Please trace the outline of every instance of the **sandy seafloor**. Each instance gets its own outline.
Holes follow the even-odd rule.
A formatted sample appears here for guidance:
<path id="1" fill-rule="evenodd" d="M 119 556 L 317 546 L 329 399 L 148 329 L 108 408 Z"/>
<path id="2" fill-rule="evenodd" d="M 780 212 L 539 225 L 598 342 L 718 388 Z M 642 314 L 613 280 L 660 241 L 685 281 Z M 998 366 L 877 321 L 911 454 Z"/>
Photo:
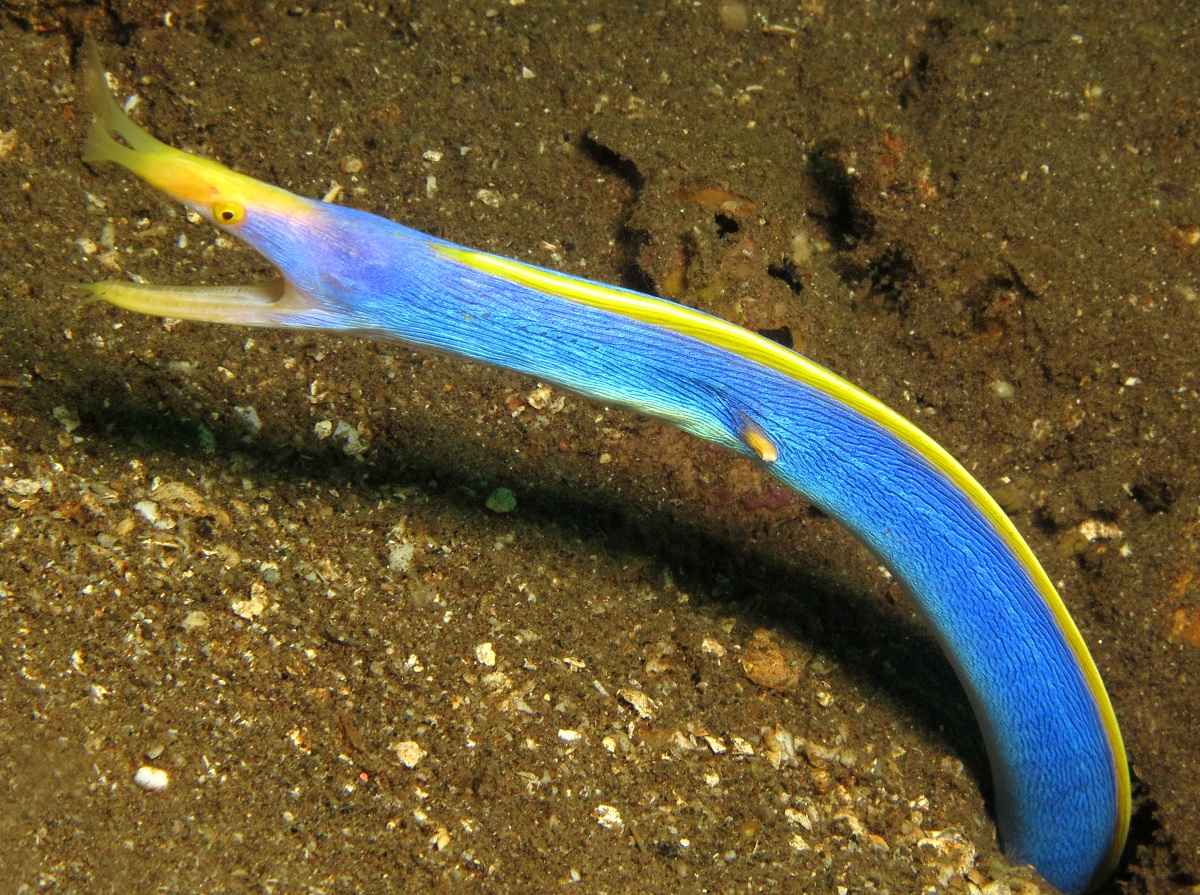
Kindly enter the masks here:
<path id="1" fill-rule="evenodd" d="M 177 323 L 77 303 L 64 284 L 130 276 L 161 283 L 241 283 L 270 273 L 259 259 L 112 165 L 91 170 L 78 157 L 87 127 L 72 60 L 83 33 L 94 33 L 135 118 L 163 139 L 309 197 L 323 195 L 471 246 L 666 295 L 784 339 L 919 423 L 995 493 L 1045 564 L 1093 651 L 1123 726 L 1135 779 L 1133 832 L 1110 893 L 1194 892 L 1200 880 L 1200 486 L 1196 424 L 1200 395 L 1200 45 L 1195 4 L 772 2 L 692 2 L 40 3 L 6 0 L 0 7 L 0 278 L 0 892 L 786 892 L 1049 891 L 1029 869 L 1009 866 L 996 843 L 983 745 L 965 698 L 908 598 L 853 538 L 750 464 L 639 416 L 545 389 L 524 377 L 366 340 Z M 742 668 L 748 648 L 782 659 L 782 690 L 760 687 Z M 167 789 L 148 793 L 132 781 L 142 765 L 167 772 Z M 510 514 L 484 506 L 498 486 L 517 496 Z M 642 691 L 655 705 L 645 718 L 617 691 Z"/>

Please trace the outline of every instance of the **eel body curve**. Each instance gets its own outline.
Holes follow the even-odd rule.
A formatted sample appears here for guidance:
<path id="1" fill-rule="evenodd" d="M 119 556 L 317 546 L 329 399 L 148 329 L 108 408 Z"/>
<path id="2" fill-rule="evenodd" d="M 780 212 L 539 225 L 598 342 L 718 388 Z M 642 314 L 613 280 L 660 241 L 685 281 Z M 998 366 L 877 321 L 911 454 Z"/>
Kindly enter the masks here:
<path id="1" fill-rule="evenodd" d="M 159 142 L 123 114 L 108 89 L 95 46 L 84 64 L 85 96 L 96 117 L 84 151 L 85 162 L 115 161 L 256 249 L 278 269 L 279 278 L 253 286 L 169 287 L 107 282 L 86 285 L 92 296 L 137 312 L 212 322 L 361 333 L 460 356 L 524 373 L 599 401 L 635 409 L 752 458 L 861 538 L 909 589 L 963 682 L 983 732 L 993 773 L 999 833 L 1009 858 L 1030 864 L 1067 895 L 1093 889 L 1113 871 L 1123 850 L 1130 816 L 1130 787 L 1124 747 L 1108 696 L 1082 637 L 1038 560 L 995 501 L 956 460 L 914 425 L 850 383 L 800 355 L 740 327 L 675 303 L 461 247 L 366 213 L 296 196 Z"/>

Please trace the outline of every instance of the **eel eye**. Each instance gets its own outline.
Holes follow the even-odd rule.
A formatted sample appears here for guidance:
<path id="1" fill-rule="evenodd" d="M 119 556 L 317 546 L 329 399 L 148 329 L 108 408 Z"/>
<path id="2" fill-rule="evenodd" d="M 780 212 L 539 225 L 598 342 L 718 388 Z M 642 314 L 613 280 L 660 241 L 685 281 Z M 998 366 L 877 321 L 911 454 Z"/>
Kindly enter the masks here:
<path id="1" fill-rule="evenodd" d="M 216 222 L 225 225 L 236 225 L 242 221 L 245 214 L 244 207 L 238 202 L 222 200 L 215 203 L 212 207 L 212 213 Z"/>

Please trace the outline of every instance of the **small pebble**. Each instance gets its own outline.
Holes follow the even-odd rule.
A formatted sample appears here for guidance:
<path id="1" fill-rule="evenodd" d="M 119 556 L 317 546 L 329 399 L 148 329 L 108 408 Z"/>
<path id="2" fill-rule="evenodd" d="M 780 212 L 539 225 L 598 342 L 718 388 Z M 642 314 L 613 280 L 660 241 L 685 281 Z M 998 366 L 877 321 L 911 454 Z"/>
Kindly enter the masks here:
<path id="1" fill-rule="evenodd" d="M 553 390 L 548 386 L 540 383 L 526 396 L 526 400 L 530 407 L 536 410 L 542 410 L 547 408 L 553 397 Z"/>
<path id="2" fill-rule="evenodd" d="M 496 663 L 496 655 L 492 642 L 485 642 L 477 645 L 474 650 L 476 660 L 482 665 L 486 667 L 494 667 Z"/>
<path id="3" fill-rule="evenodd" d="M 488 188 L 479 188 L 475 194 L 475 198 L 487 206 L 493 208 L 499 208 L 503 200 L 502 196 L 497 190 Z"/>
<path id="4" fill-rule="evenodd" d="M 760 629 L 753 636 L 744 648 L 740 661 L 744 672 L 749 679 L 760 686 L 769 689 L 782 691 L 790 688 L 798 682 L 799 676 L 798 672 L 780 646 L 774 641 L 769 633 Z"/>
<path id="5" fill-rule="evenodd" d="M 148 792 L 156 792 L 164 790 L 168 785 L 169 780 L 168 775 L 165 771 L 149 766 L 141 766 L 135 774 L 133 780 L 136 785 Z"/>
<path id="6" fill-rule="evenodd" d="M 233 409 L 234 414 L 241 420 L 252 433 L 256 434 L 263 428 L 263 424 L 254 406 L 235 406 Z"/>
<path id="7" fill-rule="evenodd" d="M 1174 611 L 1171 617 L 1171 629 L 1168 635 L 1168 640 L 1173 643 L 1180 643 L 1200 648 L 1200 607 L 1180 607 Z"/>
<path id="8" fill-rule="evenodd" d="M 745 756 L 754 754 L 754 748 L 749 742 L 742 738 L 734 735 L 731 740 L 735 754 Z"/>
<path id="9" fill-rule="evenodd" d="M 407 768 L 414 769 L 428 753 L 414 741 L 398 741 L 391 744 L 388 748 L 396 754 L 399 761 Z"/>
<path id="10" fill-rule="evenodd" d="M 67 433 L 72 433 L 81 425 L 81 421 L 77 413 L 73 410 L 65 406 L 61 405 L 53 408 L 52 415 L 59 423 Z"/>
<path id="11" fill-rule="evenodd" d="M 1113 523 L 1095 519 L 1088 519 L 1078 525 L 1078 532 L 1089 542 L 1100 540 L 1116 540 L 1124 537 L 1121 529 Z"/>
<path id="12" fill-rule="evenodd" d="M 186 615 L 181 622 L 181 626 L 185 632 L 190 633 L 203 629 L 209 626 L 210 622 L 208 615 L 204 612 L 199 610 L 193 610 Z"/>
<path id="13" fill-rule="evenodd" d="M 403 572 L 408 570 L 415 554 L 415 545 L 411 542 L 388 542 L 388 565 L 390 570 Z"/>
<path id="14" fill-rule="evenodd" d="M 1007 381 L 1003 380 L 997 380 L 992 382 L 991 387 L 995 396 L 1003 400 L 1012 399 L 1015 395 L 1015 389 L 1013 385 Z"/>
<path id="15" fill-rule="evenodd" d="M 725 647 L 717 641 L 711 638 L 705 637 L 700 645 L 702 651 L 717 658 L 723 657 L 727 651 Z"/>
<path id="16" fill-rule="evenodd" d="M 722 25 L 727 31 L 738 32 L 747 30 L 750 23 L 749 13 L 744 3 L 731 1 L 718 3 L 718 14 Z"/>
<path id="17" fill-rule="evenodd" d="M 174 528 L 176 524 L 174 519 L 167 515 L 160 513 L 158 504 L 151 500 L 141 500 L 134 505 L 134 510 L 155 528 L 159 530 L 169 530 Z"/>
<path id="18" fill-rule="evenodd" d="M 642 691 L 630 688 L 622 688 L 617 691 L 617 697 L 633 708 L 636 713 L 643 719 L 652 719 L 656 712 L 656 704 L 649 696 Z"/>
<path id="19" fill-rule="evenodd" d="M 15 127 L 0 133 L 0 159 L 6 158 L 17 147 L 17 131 Z"/>
<path id="20" fill-rule="evenodd" d="M 613 806 L 601 804 L 594 810 L 599 824 L 607 829 L 615 831 L 620 831 L 623 827 L 623 820 L 618 810 Z"/>
<path id="21" fill-rule="evenodd" d="M 517 505 L 517 501 L 515 495 L 511 490 L 502 487 L 494 490 L 487 498 L 484 505 L 493 512 L 500 513 L 508 513 L 514 511 Z"/>
<path id="22" fill-rule="evenodd" d="M 235 600 L 231 602 L 230 607 L 234 614 L 248 621 L 254 621 L 265 612 L 268 606 L 265 587 L 260 582 L 252 582 L 250 592 L 250 598 L 245 600 Z"/>

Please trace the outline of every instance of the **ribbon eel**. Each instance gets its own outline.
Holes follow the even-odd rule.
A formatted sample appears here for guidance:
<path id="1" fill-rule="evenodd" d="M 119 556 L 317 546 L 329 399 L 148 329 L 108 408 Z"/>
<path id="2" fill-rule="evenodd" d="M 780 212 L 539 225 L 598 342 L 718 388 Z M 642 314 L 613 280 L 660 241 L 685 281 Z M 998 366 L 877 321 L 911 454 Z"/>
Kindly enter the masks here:
<path id="1" fill-rule="evenodd" d="M 845 380 L 794 352 L 733 324 L 671 302 L 465 248 L 360 211 L 303 198 L 158 142 L 123 113 L 108 88 L 93 44 L 84 66 L 85 98 L 95 116 L 82 158 L 88 163 L 115 162 L 256 249 L 276 267 L 279 276 L 258 286 L 184 287 L 105 282 L 87 285 L 92 297 L 132 311 L 208 322 L 357 333 L 457 355 L 524 373 L 596 400 L 635 409 L 751 458 L 856 534 L 909 589 L 960 677 L 980 724 L 991 762 L 999 834 L 1010 859 L 1031 864 L 1064 894 L 1084 893 L 1108 878 L 1123 852 L 1130 815 L 1130 778 L 1118 725 L 1099 673 L 1073 620 L 1029 546 L 988 493 L 950 454 L 907 420 Z"/>

